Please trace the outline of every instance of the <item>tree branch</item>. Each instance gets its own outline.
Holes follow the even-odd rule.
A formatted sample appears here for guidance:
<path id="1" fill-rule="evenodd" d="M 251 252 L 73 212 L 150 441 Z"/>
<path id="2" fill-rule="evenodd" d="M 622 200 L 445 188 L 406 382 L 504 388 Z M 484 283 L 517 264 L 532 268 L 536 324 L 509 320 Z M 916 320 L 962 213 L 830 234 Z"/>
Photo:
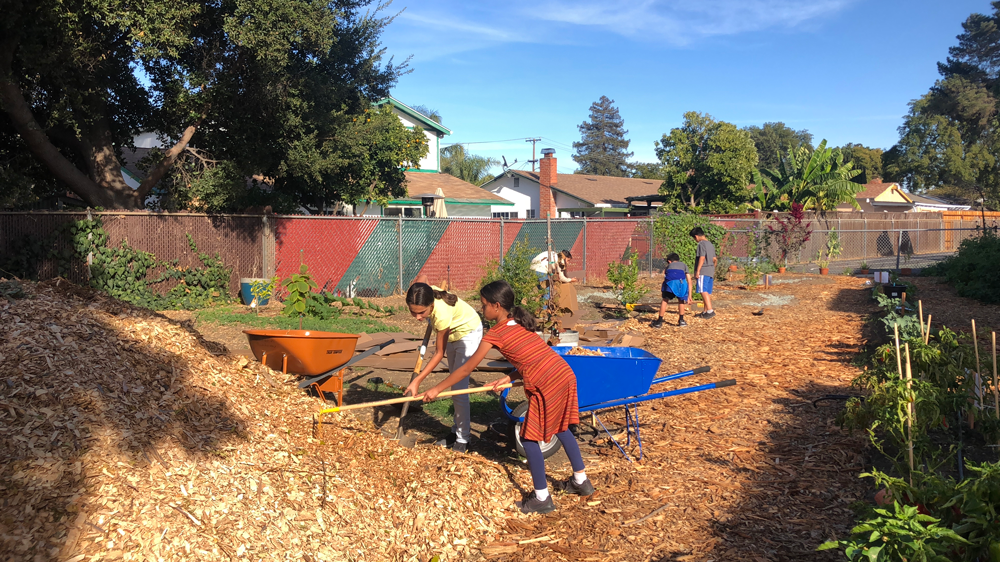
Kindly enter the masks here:
<path id="1" fill-rule="evenodd" d="M 144 201 L 147 195 L 173 165 L 174 163 L 187 146 L 199 126 L 206 116 L 204 112 L 196 122 L 188 126 L 184 131 L 177 143 L 166 152 L 164 157 L 150 172 L 137 189 L 136 193 L 140 201 Z"/>
<path id="2" fill-rule="evenodd" d="M 28 149 L 55 177 L 90 205 L 99 206 L 114 206 L 109 195 L 60 153 L 35 119 L 30 107 L 25 100 L 12 70 L 13 57 L 17 46 L 17 38 L 9 37 L 0 44 L 0 100 L 4 110 L 11 119 L 15 129 L 25 142 Z"/>

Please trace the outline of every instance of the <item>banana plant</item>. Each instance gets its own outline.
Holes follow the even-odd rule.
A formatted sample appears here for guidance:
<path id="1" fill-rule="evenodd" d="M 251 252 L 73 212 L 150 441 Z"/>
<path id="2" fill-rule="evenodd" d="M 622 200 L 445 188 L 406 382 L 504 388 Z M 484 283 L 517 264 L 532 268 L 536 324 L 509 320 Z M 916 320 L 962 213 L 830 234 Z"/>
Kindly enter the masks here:
<path id="1" fill-rule="evenodd" d="M 825 138 L 813 152 L 804 147 L 789 150 L 781 160 L 777 170 L 763 170 L 754 177 L 759 176 L 764 189 L 774 194 L 776 204 L 784 210 L 793 203 L 800 203 L 806 210 L 825 211 L 834 210 L 839 203 L 850 203 L 856 210 L 860 208 L 855 197 L 864 187 L 851 181 L 860 174 L 862 170 L 853 170 L 853 162 L 843 163 L 843 156 L 838 149 L 827 148 Z"/>

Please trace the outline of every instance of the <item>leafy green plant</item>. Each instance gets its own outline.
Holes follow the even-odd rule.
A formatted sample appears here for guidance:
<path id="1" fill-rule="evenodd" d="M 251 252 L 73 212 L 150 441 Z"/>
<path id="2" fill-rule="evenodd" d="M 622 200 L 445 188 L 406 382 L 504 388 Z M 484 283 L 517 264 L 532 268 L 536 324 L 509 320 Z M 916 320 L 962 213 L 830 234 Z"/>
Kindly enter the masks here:
<path id="1" fill-rule="evenodd" d="M 828 268 L 830 261 L 839 257 L 842 252 L 842 247 L 840 241 L 838 232 L 834 229 L 828 232 L 826 244 L 822 249 L 818 251 L 817 258 L 817 262 L 821 268 Z"/>
<path id="2" fill-rule="evenodd" d="M 612 292 L 619 303 L 624 307 L 637 304 L 647 291 L 639 282 L 639 271 L 638 254 L 633 248 L 629 247 L 623 260 L 619 262 L 612 262 L 608 264 L 607 277 L 612 286 Z"/>
<path id="3" fill-rule="evenodd" d="M 658 247 L 666 253 L 676 252 L 680 258 L 693 272 L 697 243 L 688 233 L 695 227 L 702 227 L 708 239 L 715 247 L 720 254 L 725 253 L 723 249 L 727 247 L 727 230 L 723 227 L 712 223 L 710 218 L 705 216 L 692 214 L 670 214 L 661 212 L 656 217 L 653 224 L 655 241 Z"/>
<path id="4" fill-rule="evenodd" d="M 749 261 L 744 266 L 744 271 L 743 284 L 747 287 L 753 287 L 759 285 L 762 275 L 761 266 L 757 262 Z"/>
<path id="5" fill-rule="evenodd" d="M 867 270 L 869 269 L 869 265 L 866 261 L 862 260 L 859 265 L 859 269 L 862 270 Z"/>
<path id="6" fill-rule="evenodd" d="M 951 529 L 938 525 L 939 519 L 919 513 L 917 507 L 894 503 L 892 511 L 885 509 L 875 509 L 876 517 L 863 522 L 852 529 L 850 539 L 823 543 L 817 550 L 843 548 L 848 560 L 866 560 L 870 562 L 924 561 L 929 562 L 948 562 L 953 559 L 948 555 L 959 547 L 971 544 Z"/>
<path id="7" fill-rule="evenodd" d="M 308 273 L 308 266 L 302 262 L 298 273 L 292 275 L 281 283 L 288 293 L 284 301 L 285 305 L 283 312 L 286 316 L 309 316 L 322 319 L 327 319 L 338 314 L 336 309 L 328 305 L 325 300 L 316 296 L 311 290 L 318 287 L 316 283 Z"/>
<path id="8" fill-rule="evenodd" d="M 489 283 L 501 279 L 507 281 L 511 286 L 514 292 L 517 304 L 535 316 L 539 316 L 545 304 L 543 297 L 546 290 L 540 286 L 538 276 L 529 268 L 535 252 L 526 239 L 514 243 L 506 255 L 502 264 L 497 260 L 491 260 L 484 268 L 484 274 L 478 284 L 477 290 Z"/>
<path id="9" fill-rule="evenodd" d="M 976 299 L 988 303 L 1000 303 L 1000 293 L 996 281 L 996 267 L 1000 260 L 1000 238 L 991 230 L 985 230 L 982 235 L 962 241 L 956 254 L 924 270 L 923 275 L 942 276 L 954 287 L 960 296 Z"/>
<path id="10" fill-rule="evenodd" d="M 279 277 L 275 276 L 268 280 L 258 279 L 251 282 L 250 291 L 254 301 L 254 307 L 256 313 L 259 309 L 259 304 L 267 301 L 272 297 L 275 289 L 279 281 Z"/>

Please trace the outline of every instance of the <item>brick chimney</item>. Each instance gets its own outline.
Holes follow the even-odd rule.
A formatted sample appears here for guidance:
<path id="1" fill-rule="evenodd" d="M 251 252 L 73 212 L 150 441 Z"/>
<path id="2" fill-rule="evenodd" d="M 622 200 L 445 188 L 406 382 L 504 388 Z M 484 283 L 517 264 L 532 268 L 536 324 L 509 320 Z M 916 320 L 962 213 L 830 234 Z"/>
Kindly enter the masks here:
<path id="1" fill-rule="evenodd" d="M 551 189 L 557 182 L 557 160 L 554 156 L 555 150 L 550 148 L 546 148 L 541 151 L 543 155 L 540 162 L 539 187 L 539 211 L 538 218 L 546 218 L 550 212 L 553 219 L 557 217 L 557 209 Z"/>

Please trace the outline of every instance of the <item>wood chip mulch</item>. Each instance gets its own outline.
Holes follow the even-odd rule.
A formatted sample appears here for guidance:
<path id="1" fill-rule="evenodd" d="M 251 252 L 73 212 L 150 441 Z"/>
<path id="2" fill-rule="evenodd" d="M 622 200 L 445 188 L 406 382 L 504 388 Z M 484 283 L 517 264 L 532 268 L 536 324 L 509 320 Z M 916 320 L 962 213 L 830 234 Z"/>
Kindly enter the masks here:
<path id="1" fill-rule="evenodd" d="M 724 305 L 747 297 L 747 291 L 719 291 L 719 315 L 710 320 L 689 319 L 689 328 L 649 329 L 650 316 L 627 321 L 620 329 L 642 331 L 647 349 L 664 360 L 661 375 L 710 364 L 712 372 L 660 385 L 656 391 L 735 378 L 738 385 L 644 404 L 640 409 L 644 459 L 630 463 L 609 444 L 587 468 L 598 492 L 587 499 L 554 492 L 559 511 L 543 516 L 522 516 L 512 505 L 531 484 L 527 471 L 472 454 L 457 454 L 432 447 L 400 448 L 359 418 L 330 416 L 321 442 L 313 438 L 312 415 L 319 405 L 273 371 L 217 352 L 186 325 L 60 281 L 26 285 L 29 297 L 0 303 L 0 506 L 0 549 L 11 560 L 427 560 L 438 554 L 442 560 L 837 560 L 842 554 L 813 552 L 823 540 L 847 533 L 853 521 L 849 503 L 865 498 L 867 488 L 857 475 L 863 468 L 864 436 L 844 434 L 833 422 L 841 403 L 810 402 L 828 393 L 850 393 L 849 382 L 859 372 L 850 362 L 861 345 L 861 325 L 871 306 L 861 279 L 825 278 L 820 284 L 782 284 L 766 293 L 795 297 L 790 305 L 769 307 L 764 317 L 750 314 L 760 306 Z M 620 409 L 601 416 L 607 425 L 624 424 Z M 548 473 L 556 482 L 569 476 L 563 468 Z"/>

